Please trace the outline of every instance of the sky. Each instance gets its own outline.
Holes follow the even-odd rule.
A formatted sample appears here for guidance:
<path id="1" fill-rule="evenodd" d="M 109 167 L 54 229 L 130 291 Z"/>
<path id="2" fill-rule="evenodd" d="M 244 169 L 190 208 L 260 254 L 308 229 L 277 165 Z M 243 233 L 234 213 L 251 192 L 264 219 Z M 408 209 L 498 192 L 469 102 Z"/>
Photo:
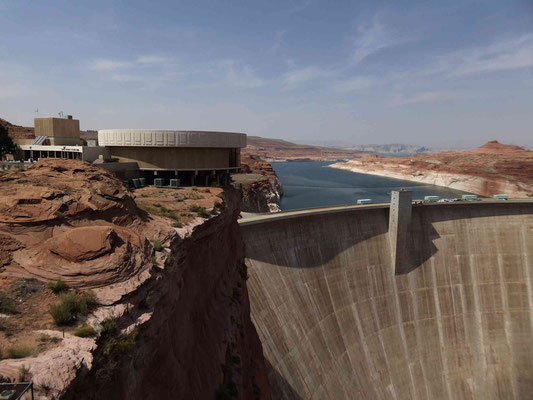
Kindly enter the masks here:
<path id="1" fill-rule="evenodd" d="M 492 139 L 533 148 L 533 0 L 433 1 L 376 0 L 348 1 L 289 0 L 195 1 L 48 1 L 0 0 L 0 117 L 17 124 L 33 127 L 33 118 L 71 114 L 80 121 L 81 129 L 110 129 L 115 128 L 217 130 L 230 131 L 313 144 L 337 145 L 402 143 L 441 147 L 474 147 Z"/>

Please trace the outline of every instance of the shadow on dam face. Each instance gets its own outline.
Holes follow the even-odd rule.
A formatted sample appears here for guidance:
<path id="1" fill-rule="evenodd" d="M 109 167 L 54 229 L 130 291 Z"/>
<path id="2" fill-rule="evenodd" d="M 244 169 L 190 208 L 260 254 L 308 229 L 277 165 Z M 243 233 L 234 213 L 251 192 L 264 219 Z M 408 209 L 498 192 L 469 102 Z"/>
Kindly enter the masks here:
<path id="1" fill-rule="evenodd" d="M 278 218 L 242 227 L 250 278 L 248 283 L 252 317 L 262 342 L 274 399 L 531 399 L 533 395 L 533 203 L 480 204 L 451 204 L 414 207 L 411 226 L 412 238 L 412 267 L 407 274 L 395 275 L 391 264 L 387 208 L 362 209 L 325 214 L 313 213 L 288 219 Z"/>

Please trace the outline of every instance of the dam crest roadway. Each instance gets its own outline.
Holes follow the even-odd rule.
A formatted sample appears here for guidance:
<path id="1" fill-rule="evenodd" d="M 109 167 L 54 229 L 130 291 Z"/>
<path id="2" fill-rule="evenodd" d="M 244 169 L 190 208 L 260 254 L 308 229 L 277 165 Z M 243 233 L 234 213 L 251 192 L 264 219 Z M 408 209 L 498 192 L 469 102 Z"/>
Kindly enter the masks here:
<path id="1" fill-rule="evenodd" d="M 392 251 L 389 203 L 321 208 L 256 216 L 239 221 L 244 240 L 252 318 L 262 341 L 273 399 L 527 399 L 533 392 L 533 200 L 485 200 L 481 201 L 413 204 L 406 244 L 398 248 L 398 256 Z M 395 268 L 395 257 L 401 256 L 406 268 Z"/>

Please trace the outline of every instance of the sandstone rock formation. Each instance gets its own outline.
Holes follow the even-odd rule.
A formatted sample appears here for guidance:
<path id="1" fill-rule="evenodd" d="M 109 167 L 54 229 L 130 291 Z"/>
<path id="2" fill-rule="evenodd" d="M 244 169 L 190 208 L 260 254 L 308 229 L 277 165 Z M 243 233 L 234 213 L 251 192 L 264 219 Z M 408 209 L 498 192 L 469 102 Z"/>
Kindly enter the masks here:
<path id="1" fill-rule="evenodd" d="M 520 147 L 500 144 L 496 141 L 492 141 L 477 149 L 452 152 L 446 152 L 428 155 L 422 154 L 405 157 L 391 157 L 369 156 L 341 163 L 330 165 L 330 167 L 357 172 L 438 185 L 486 196 L 491 196 L 495 194 L 507 194 L 513 197 L 533 197 L 533 151 L 526 150 Z"/>
<path id="2" fill-rule="evenodd" d="M 41 333 L 29 321 L 32 317 L 50 328 L 45 333 L 58 343 L 40 354 L 20 359 L 6 359 L 5 349 L 0 349 L 0 379 L 15 380 L 23 364 L 36 385 L 38 395 L 48 399 L 139 398 L 214 399 L 216 392 L 234 394 L 237 399 L 270 399 L 269 389 L 264 369 L 261 345 L 250 317 L 241 239 L 236 221 L 240 199 L 235 192 L 227 191 L 223 205 L 218 204 L 206 218 L 189 218 L 185 226 L 173 227 L 176 216 L 170 212 L 151 215 L 137 207 L 133 195 L 124 184 L 108 172 L 90 164 L 74 160 L 42 160 L 24 172 L 0 174 L 0 290 L 23 278 L 46 283 L 61 280 L 77 291 L 93 290 L 99 305 L 83 322 L 95 328 L 96 337 L 83 339 L 75 337 L 68 326 L 65 335 L 54 327 L 48 312 L 48 302 L 39 309 L 40 315 L 23 315 L 37 309 L 25 307 L 18 314 L 8 317 L 14 321 L 21 320 L 15 333 L 22 339 Z M 0 328 L 0 347 L 6 339 Z M 40 297 L 53 299 L 54 295 L 50 292 Z M 150 241 L 160 243 L 156 252 Z M 211 195 L 211 202 L 222 199 Z"/>
<path id="3" fill-rule="evenodd" d="M 280 211 L 280 202 L 282 194 L 282 186 L 277 176 L 270 163 L 262 160 L 257 156 L 243 154 L 241 162 L 242 164 L 241 172 L 249 174 L 255 174 L 259 176 L 249 183 L 245 182 L 242 184 L 243 196 L 241 207 L 242 211 L 255 213 L 274 212 Z"/>

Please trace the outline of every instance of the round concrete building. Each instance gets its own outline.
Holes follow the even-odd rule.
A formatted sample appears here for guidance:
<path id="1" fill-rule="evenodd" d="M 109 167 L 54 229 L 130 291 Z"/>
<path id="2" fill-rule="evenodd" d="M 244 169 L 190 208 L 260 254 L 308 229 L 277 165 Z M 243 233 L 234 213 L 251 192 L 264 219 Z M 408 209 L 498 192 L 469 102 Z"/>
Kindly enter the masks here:
<path id="1" fill-rule="evenodd" d="M 240 167 L 240 149 L 246 146 L 246 134 L 225 132 L 207 131 L 153 130 L 120 129 L 98 130 L 98 144 L 107 148 L 111 157 L 116 158 L 121 163 L 136 163 L 139 170 L 144 171 L 147 179 L 154 175 L 185 178 L 191 177 L 191 183 L 194 183 L 195 177 L 219 176 L 238 171 Z"/>

